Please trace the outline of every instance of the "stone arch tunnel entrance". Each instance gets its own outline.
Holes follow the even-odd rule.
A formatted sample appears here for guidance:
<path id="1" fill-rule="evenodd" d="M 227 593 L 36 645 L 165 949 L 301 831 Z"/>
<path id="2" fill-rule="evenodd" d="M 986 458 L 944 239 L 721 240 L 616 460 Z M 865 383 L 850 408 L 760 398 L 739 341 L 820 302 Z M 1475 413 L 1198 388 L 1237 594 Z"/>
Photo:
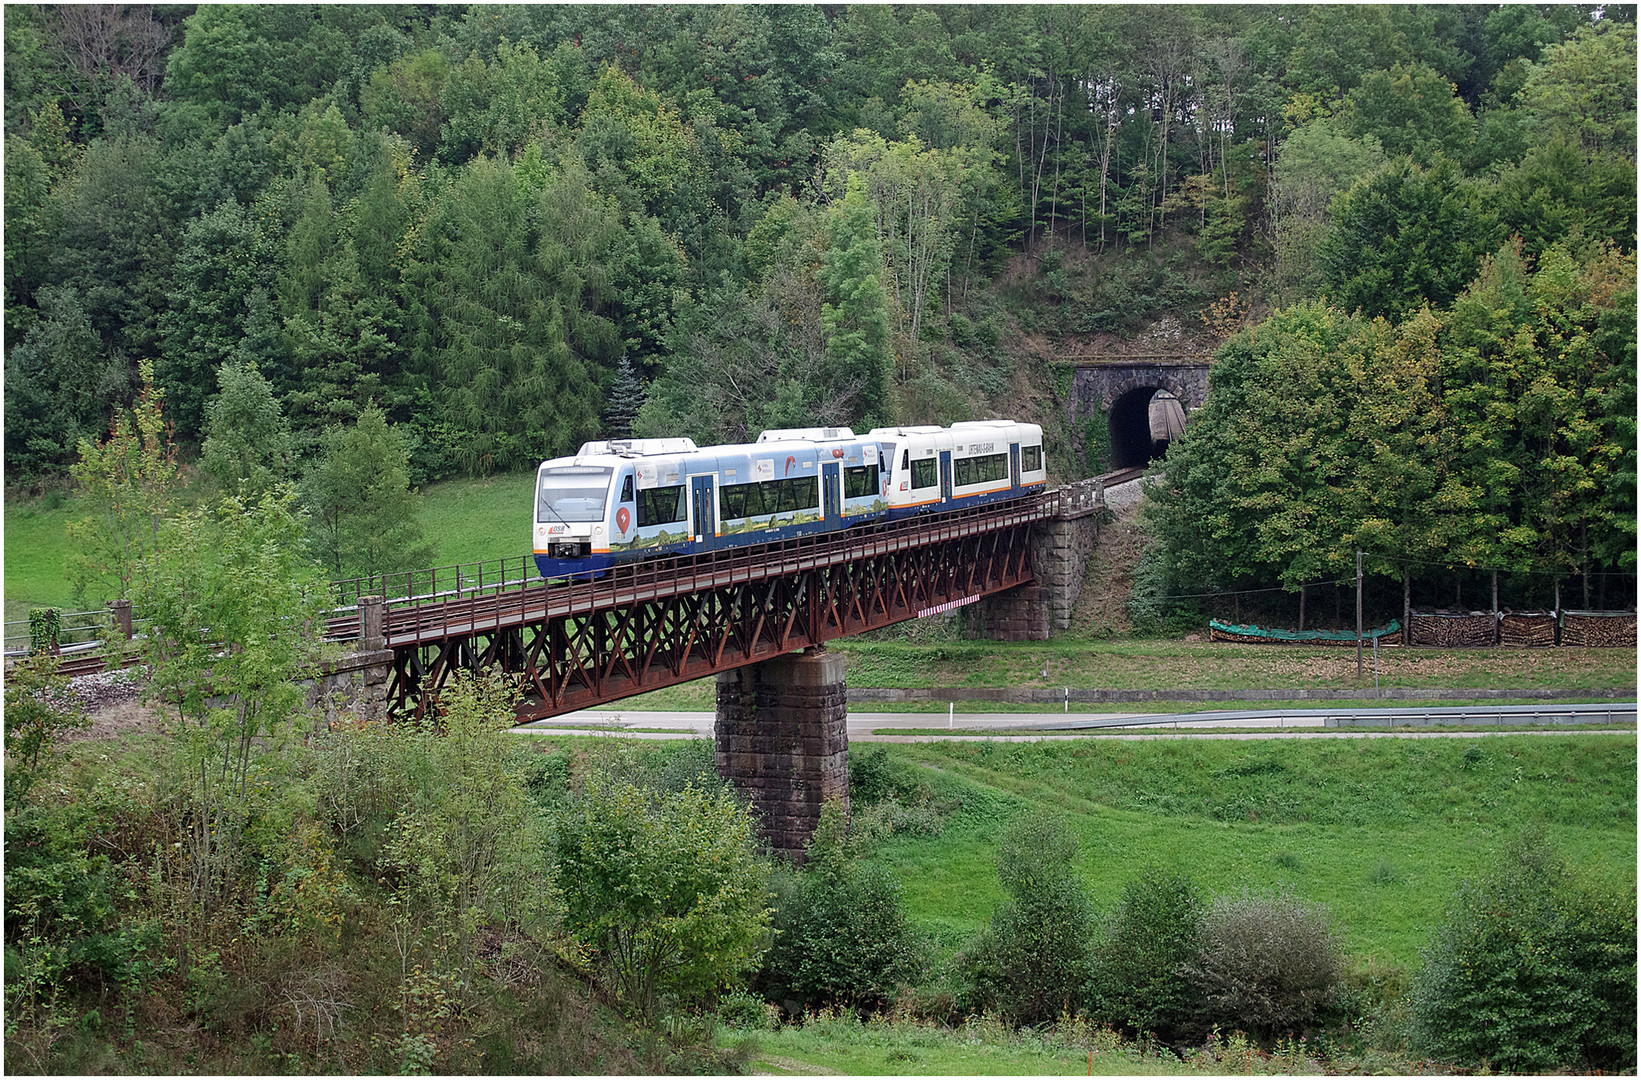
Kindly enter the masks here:
<path id="1" fill-rule="evenodd" d="M 1182 432 L 1184 427 L 1184 413 L 1179 399 L 1169 390 L 1155 386 L 1142 386 L 1127 391 L 1114 398 L 1108 416 L 1111 453 L 1110 468 L 1121 469 L 1143 466 L 1162 457 L 1170 440 Z"/>
<path id="2" fill-rule="evenodd" d="M 1208 390 L 1210 362 L 1208 356 L 1129 356 L 1092 357 L 1077 363 L 1067 406 L 1075 451 L 1086 456 L 1090 466 L 1112 470 L 1144 466 L 1162 456 L 1169 441 L 1183 432 L 1186 414 L 1203 406 Z M 1108 438 L 1108 443 L 1097 455 L 1086 440 Z M 1106 428 L 1102 433 L 1091 426 L 1096 424 Z"/>

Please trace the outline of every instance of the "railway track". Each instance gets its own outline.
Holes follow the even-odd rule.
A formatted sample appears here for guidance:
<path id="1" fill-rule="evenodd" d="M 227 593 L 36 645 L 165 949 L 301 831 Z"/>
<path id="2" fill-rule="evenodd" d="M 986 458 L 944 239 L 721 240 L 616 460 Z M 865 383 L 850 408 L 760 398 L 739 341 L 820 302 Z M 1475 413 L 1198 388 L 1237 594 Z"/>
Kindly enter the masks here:
<path id="1" fill-rule="evenodd" d="M 1098 478 L 1104 487 L 1108 488 L 1140 478 L 1147 472 L 1147 466 L 1138 466 L 1114 471 L 1103 474 Z"/>

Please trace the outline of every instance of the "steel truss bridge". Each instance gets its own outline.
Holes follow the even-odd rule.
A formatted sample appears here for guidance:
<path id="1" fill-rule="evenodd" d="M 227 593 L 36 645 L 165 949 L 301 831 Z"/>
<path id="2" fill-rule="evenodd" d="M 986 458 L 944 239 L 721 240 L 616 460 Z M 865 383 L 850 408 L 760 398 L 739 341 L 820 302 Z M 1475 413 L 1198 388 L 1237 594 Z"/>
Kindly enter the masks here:
<path id="1" fill-rule="evenodd" d="M 486 584 L 464 577 L 441 590 L 436 579 L 418 583 L 417 595 L 384 602 L 381 646 L 394 654 L 387 699 L 390 714 L 416 714 L 457 670 L 498 670 L 518 679 L 524 695 L 516 708 L 521 721 L 548 717 L 695 679 L 852 634 L 958 607 L 1032 580 L 1029 531 L 1034 523 L 1057 515 L 1061 500 L 1053 492 L 986 507 L 744 548 L 627 564 L 597 576 L 548 582 L 525 577 Z M 336 583 L 360 597 L 393 583 L 379 579 Z M 329 637 L 357 636 L 358 618 L 338 614 Z"/>
<path id="2" fill-rule="evenodd" d="M 457 670 L 498 670 L 517 680 L 523 693 L 517 709 L 520 720 L 545 718 L 714 674 L 849 635 L 960 607 L 1033 580 L 1030 530 L 1037 522 L 1086 512 L 1103 502 L 1103 487 L 1119 478 L 1115 473 L 1013 501 L 821 535 L 684 557 L 665 557 L 618 567 L 602 574 L 541 581 L 529 556 L 333 582 L 337 605 L 325 622 L 325 639 L 393 655 L 386 702 L 390 715 L 416 715 Z M 63 656 L 61 671 L 75 676 L 139 662 L 135 649 L 107 650 L 116 630 Z M 372 609 L 380 615 L 374 630 L 367 613 Z"/>

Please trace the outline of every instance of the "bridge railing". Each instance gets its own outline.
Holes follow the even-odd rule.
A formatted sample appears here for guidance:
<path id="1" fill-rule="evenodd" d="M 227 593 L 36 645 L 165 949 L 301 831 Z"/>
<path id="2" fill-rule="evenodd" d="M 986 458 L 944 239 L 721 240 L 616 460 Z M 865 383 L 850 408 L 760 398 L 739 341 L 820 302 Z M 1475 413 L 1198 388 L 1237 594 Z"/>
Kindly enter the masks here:
<path id="1" fill-rule="evenodd" d="M 79 612 L 61 612 L 59 616 L 58 647 L 64 655 L 98 651 L 115 631 L 113 614 L 107 609 Z M 27 655 L 31 644 L 31 625 L 29 619 L 4 621 L 4 655 L 9 658 Z"/>
<path id="2" fill-rule="evenodd" d="M 1062 517 L 1075 515 L 1093 510 L 1104 502 L 1104 479 L 1100 477 L 1093 477 L 1062 486 L 1054 493 L 1057 497 L 1056 510 L 1057 514 Z"/>
<path id="3" fill-rule="evenodd" d="M 355 607 L 360 596 L 380 596 L 390 601 L 409 599 L 429 599 L 473 589 L 483 589 L 495 586 L 516 586 L 535 578 L 536 571 L 532 555 L 458 563 L 439 567 L 378 574 L 336 580 L 331 583 L 337 610 Z"/>

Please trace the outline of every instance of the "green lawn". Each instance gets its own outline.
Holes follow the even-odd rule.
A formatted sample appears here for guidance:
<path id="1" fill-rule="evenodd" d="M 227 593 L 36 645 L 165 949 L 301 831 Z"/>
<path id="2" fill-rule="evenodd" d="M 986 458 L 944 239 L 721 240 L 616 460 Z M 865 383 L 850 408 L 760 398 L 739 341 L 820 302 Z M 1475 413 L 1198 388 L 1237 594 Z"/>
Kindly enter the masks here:
<path id="1" fill-rule="evenodd" d="M 422 520 L 424 533 L 435 549 L 437 565 L 529 555 L 531 548 L 530 534 L 532 474 L 515 474 L 475 480 L 457 480 L 429 485 L 423 490 Z M 64 559 L 68 551 L 67 524 L 87 515 L 78 498 L 60 496 L 54 499 L 7 500 L 4 507 L 4 588 L 6 621 L 26 619 L 30 606 L 76 607 L 64 570 Z"/>
<path id="2" fill-rule="evenodd" d="M 44 500 L 7 500 L 4 509 L 4 592 L 6 621 L 26 619 L 30 607 L 53 606 L 69 609 L 75 608 L 71 588 L 64 574 L 64 559 L 68 552 L 67 523 L 86 515 L 76 499 L 64 499 L 53 507 Z"/>
<path id="3" fill-rule="evenodd" d="M 877 843 L 871 855 L 901 879 L 911 914 L 934 932 L 945 950 L 955 949 L 984 924 L 1001 896 L 995 873 L 996 839 L 1002 824 L 1029 806 L 1049 806 L 1069 816 L 1082 839 L 1081 872 L 1097 908 L 1109 909 L 1127 880 L 1149 864 L 1185 870 L 1210 891 L 1284 887 L 1329 906 L 1352 954 L 1411 968 L 1458 880 L 1481 869 L 1509 835 L 1524 826 L 1539 827 L 1580 870 L 1633 892 L 1636 878 L 1636 737 L 1619 733 L 1542 738 L 1529 736 L 1434 740 L 1085 742 L 1040 744 L 938 743 L 884 746 L 901 775 L 924 784 L 938 802 L 959 804 L 939 837 L 897 836 Z"/>
<path id="4" fill-rule="evenodd" d="M 845 640 L 828 646 L 846 655 L 851 685 L 897 687 L 1072 687 L 1168 690 L 1220 690 L 1373 687 L 1372 656 L 1365 657 L 1366 679 L 1357 682 L 1355 649 L 1154 640 L 1087 641 L 1068 636 L 1045 642 L 960 641 L 916 644 L 878 636 Z M 1636 687 L 1635 653 L 1627 649 L 1407 649 L 1386 647 L 1378 652 L 1381 687 L 1609 689 Z"/>
<path id="5" fill-rule="evenodd" d="M 438 565 L 529 555 L 533 549 L 531 536 L 533 472 L 476 479 L 443 481 L 423 487 L 422 523 L 425 537 L 434 545 Z"/>

